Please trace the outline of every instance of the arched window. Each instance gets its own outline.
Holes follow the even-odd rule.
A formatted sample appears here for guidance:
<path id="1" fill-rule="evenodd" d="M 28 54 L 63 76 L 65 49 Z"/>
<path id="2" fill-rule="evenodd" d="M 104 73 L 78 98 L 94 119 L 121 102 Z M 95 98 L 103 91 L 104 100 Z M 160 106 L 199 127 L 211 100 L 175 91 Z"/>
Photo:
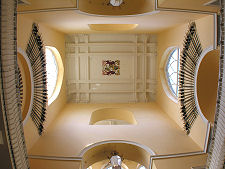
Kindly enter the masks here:
<path id="1" fill-rule="evenodd" d="M 58 72 L 58 66 L 53 52 L 48 48 L 46 48 L 46 62 L 47 78 L 47 86 L 48 92 L 48 96 L 50 99 L 55 89 L 57 80 Z"/>
<path id="2" fill-rule="evenodd" d="M 47 46 L 46 46 L 45 50 L 46 58 L 46 62 L 47 80 L 48 100 L 48 104 L 50 105 L 57 97 L 61 88 L 63 76 L 64 70 L 62 62 L 61 57 L 57 49 L 53 47 Z"/>
<path id="3" fill-rule="evenodd" d="M 179 48 L 174 48 L 176 49 L 173 49 L 170 53 L 168 57 L 168 59 L 165 66 L 165 70 L 167 82 L 170 90 L 175 97 L 178 97 L 178 86 L 179 70 L 179 57 L 180 53 Z"/>

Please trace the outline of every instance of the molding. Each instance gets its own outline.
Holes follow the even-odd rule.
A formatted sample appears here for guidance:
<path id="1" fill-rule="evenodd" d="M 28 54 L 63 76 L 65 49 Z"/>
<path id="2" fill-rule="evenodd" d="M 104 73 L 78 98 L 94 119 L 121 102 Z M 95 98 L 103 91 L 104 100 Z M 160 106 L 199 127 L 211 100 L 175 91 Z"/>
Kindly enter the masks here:
<path id="1" fill-rule="evenodd" d="M 138 16 L 153 15 L 158 13 L 161 11 L 153 11 L 140 14 L 125 15 L 120 15 L 116 16 L 114 15 L 103 15 L 93 14 L 81 11 L 81 9 L 80 11 L 78 7 L 75 11 L 76 13 L 85 15 L 89 16 L 104 17 L 114 18 L 129 17 L 134 17 Z"/>
<path id="2" fill-rule="evenodd" d="M 153 160 L 158 159 L 174 158 L 181 157 L 196 155 L 199 155 L 207 153 L 208 143 L 210 131 L 210 124 L 206 118 L 204 116 L 200 110 L 200 115 L 204 122 L 207 123 L 207 128 L 205 142 L 204 150 L 203 151 L 186 153 L 171 154 L 154 156 L 150 156 L 150 160 L 149 169 L 152 169 L 153 161 Z M 205 14 L 209 14 L 214 16 L 214 44 L 211 46 L 207 48 L 202 52 L 201 57 L 198 62 L 198 64 L 197 68 L 199 68 L 200 63 L 203 58 L 209 51 L 214 50 L 216 49 L 217 43 L 217 36 L 216 27 L 217 29 L 216 20 L 216 13 L 203 11 L 188 10 L 182 9 L 178 9 L 162 8 L 158 7 L 158 0 L 155 0 L 155 10 L 164 11 L 168 11 L 183 12 L 200 13 Z M 196 81 L 197 75 L 195 75 L 195 92 L 196 90 Z M 197 108 L 199 108 L 199 105 L 197 101 Z M 194 99 L 197 100 L 196 98 Z M 196 97 L 196 93 L 195 96 Z M 198 72 L 198 69 L 197 70 Z"/>
<path id="3" fill-rule="evenodd" d="M 159 7 L 158 2 L 158 0 L 155 0 L 155 10 L 158 11 L 156 10 L 163 11 L 167 11 L 180 12 L 195 13 L 204 14 L 208 14 L 212 15 L 216 14 L 216 12 L 212 12 L 200 10 L 183 9 L 181 8 L 171 8 Z"/>
<path id="4" fill-rule="evenodd" d="M 193 152 L 185 153 L 171 154 L 163 155 L 155 156 L 151 156 L 150 159 L 149 169 L 152 169 L 153 161 L 153 160 L 158 159 L 163 159 L 174 158 L 178 158 L 190 156 L 199 155 L 205 154 L 205 152 L 198 151 L 200 152 Z"/>
<path id="5" fill-rule="evenodd" d="M 70 7 L 66 8 L 53 8 L 39 9 L 32 10 L 18 11 L 17 14 L 27 14 L 34 13 L 47 12 L 62 11 L 77 10 L 77 8 L 76 7 L 68 8 Z"/>
<path id="6" fill-rule="evenodd" d="M 57 78 L 55 88 L 51 96 L 50 98 L 49 96 L 48 102 L 48 106 L 49 106 L 56 100 L 60 93 L 63 81 L 64 73 L 64 67 L 63 63 L 62 58 L 57 48 L 56 48 L 52 46 L 45 46 L 45 49 L 43 50 L 49 49 L 52 53 L 54 57 L 55 61 L 57 65 L 57 70 L 58 70 L 57 74 Z"/>
<path id="7" fill-rule="evenodd" d="M 31 159 L 36 159 L 47 160 L 62 161 L 76 161 L 81 162 L 82 160 L 82 158 L 80 157 L 66 157 L 52 156 L 35 155 L 28 155 L 28 158 Z"/>
<path id="8" fill-rule="evenodd" d="M 67 70 L 67 83 L 69 86 L 67 93 L 68 97 L 75 102 L 94 102 L 109 102 L 110 99 L 102 100 L 99 94 L 107 93 L 113 95 L 112 99 L 115 100 L 117 94 L 119 93 L 124 94 L 124 97 L 115 101 L 124 102 L 124 98 L 128 102 L 127 100 L 134 102 L 145 102 L 154 100 L 155 96 L 155 86 L 157 82 L 155 78 L 156 70 L 156 48 L 157 44 L 155 38 L 156 35 L 146 34 L 127 34 L 122 37 L 120 33 L 114 34 L 107 33 L 102 35 L 90 34 L 75 34 L 67 35 L 66 42 L 66 56 L 67 60 L 66 64 Z M 99 61 L 105 59 L 116 58 L 121 60 L 121 76 L 115 77 L 105 77 L 100 74 L 99 70 L 102 69 Z M 93 64 L 97 64 L 98 73 L 93 74 Z M 91 37 L 98 37 L 98 41 L 94 41 Z M 79 67 L 79 62 L 84 63 L 83 67 Z M 109 40 L 108 37 L 113 37 L 113 40 Z M 112 87 L 106 88 L 107 84 Z M 125 61 L 130 64 L 125 65 Z M 123 76 L 125 72 L 128 76 Z M 119 38 L 114 39 L 116 35 Z M 75 63 L 75 67 L 71 64 Z M 74 74 L 74 70 L 77 70 Z M 150 71 L 150 73 L 146 72 Z M 98 86 L 102 85 L 102 87 Z"/>
<path id="9" fill-rule="evenodd" d="M 198 166 L 196 167 L 191 167 L 191 169 L 206 169 L 206 166 Z"/>
<path id="10" fill-rule="evenodd" d="M 3 137 L 3 133 L 0 129 L 0 145 L 4 145 Z"/>
<path id="11" fill-rule="evenodd" d="M 204 145 L 205 143 L 204 148 L 204 150 L 202 150 L 206 153 L 208 149 L 209 136 L 210 136 L 211 125 L 208 121 L 207 128 L 205 141 Z"/>
<path id="12" fill-rule="evenodd" d="M 208 143 L 210 131 L 210 123 L 208 123 L 207 128 L 205 141 L 204 150 L 202 151 L 191 152 L 185 153 L 170 154 L 160 155 L 150 156 L 150 158 L 149 169 L 152 169 L 153 161 L 153 160 L 157 159 L 161 159 L 176 158 L 189 156 L 200 155 L 205 154 L 207 153 Z"/>
<path id="13" fill-rule="evenodd" d="M 108 141 L 103 141 L 91 144 L 92 145 L 88 145 L 80 152 L 79 157 L 81 157 L 89 150 L 97 146 L 110 143 L 122 143 L 134 145 L 143 149 L 151 155 L 149 156 L 155 156 L 156 154 L 153 150 L 146 146 L 142 144 L 136 142 L 123 140 L 106 140 Z"/>
<path id="14" fill-rule="evenodd" d="M 34 84 L 33 73 L 29 58 L 28 58 L 26 53 L 21 49 L 23 48 L 18 47 L 17 50 L 17 52 L 21 54 L 24 58 L 26 61 L 27 65 L 29 69 L 31 81 L 31 96 L 29 108 L 26 116 L 24 120 L 23 121 L 23 126 L 25 125 L 30 116 L 32 108 L 34 95 Z"/>
<path id="15" fill-rule="evenodd" d="M 168 98 L 170 98 L 174 103 L 178 103 L 178 98 L 177 98 L 173 95 L 171 90 L 169 88 L 167 80 L 165 73 L 165 67 L 168 60 L 168 57 L 173 50 L 177 48 L 180 50 L 180 48 L 176 46 L 171 46 L 173 47 L 168 47 L 163 54 L 161 58 L 160 64 L 159 67 L 160 80 L 164 91 Z"/>
<path id="16" fill-rule="evenodd" d="M 184 9 L 178 8 L 165 8 L 159 7 L 158 2 L 158 0 L 155 0 L 155 11 L 169 11 L 178 12 L 193 13 L 206 14 L 213 15 L 214 17 L 214 38 L 213 49 L 216 49 L 217 47 L 217 14 L 216 12 L 212 12 L 197 10 Z"/>

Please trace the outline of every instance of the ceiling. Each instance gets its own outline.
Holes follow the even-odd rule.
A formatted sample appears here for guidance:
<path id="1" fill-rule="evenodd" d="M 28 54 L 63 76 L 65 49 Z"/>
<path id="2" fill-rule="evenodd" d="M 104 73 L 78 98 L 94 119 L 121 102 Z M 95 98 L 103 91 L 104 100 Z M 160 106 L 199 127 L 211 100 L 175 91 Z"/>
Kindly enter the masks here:
<path id="1" fill-rule="evenodd" d="M 35 21 L 41 23 L 45 24 L 50 27 L 66 34 L 71 33 L 95 33 L 99 31 L 89 29 L 89 24 L 139 24 L 135 29 L 126 31 L 126 33 L 143 33 L 147 32 L 156 33 L 174 26 L 192 21 L 198 19 L 207 15 L 208 14 L 193 13 L 155 10 L 155 0 L 141 0 L 137 2 L 136 0 L 124 0 L 124 4 L 120 7 L 115 7 L 104 5 L 110 0 L 84 0 L 80 1 L 72 0 L 29 0 L 30 5 L 18 5 L 18 14 L 31 18 Z M 210 0 L 158 0 L 158 7 L 169 8 L 176 8 L 189 9 L 194 8 L 195 10 L 208 11 L 215 11 L 218 9 L 214 7 L 207 7 L 202 5 Z M 116 29 L 117 33 L 120 32 L 124 33 L 124 31 Z"/>
<path id="2" fill-rule="evenodd" d="M 215 1 L 217 0 L 158 0 L 159 6 L 161 8 L 168 8 L 177 9 L 175 8 L 180 9 L 188 9 L 201 11 L 216 12 L 218 11 L 218 7 L 214 6 L 206 6 L 205 4 L 209 2 Z"/>
<path id="3" fill-rule="evenodd" d="M 32 13 L 26 14 L 22 14 L 33 19 L 37 22 L 43 23 L 50 27 L 59 31 L 67 34 L 72 33 L 96 33 L 96 31 L 91 30 L 88 25 L 91 24 L 139 24 L 134 30 L 126 31 L 126 33 L 139 33 L 148 32 L 155 33 L 176 25 L 186 23 L 202 17 L 207 15 L 203 14 L 183 13 L 182 14 L 175 12 L 161 12 L 150 15 L 137 16 L 127 17 L 102 17 L 92 16 L 80 13 L 76 11 L 53 11 L 55 12 Z"/>

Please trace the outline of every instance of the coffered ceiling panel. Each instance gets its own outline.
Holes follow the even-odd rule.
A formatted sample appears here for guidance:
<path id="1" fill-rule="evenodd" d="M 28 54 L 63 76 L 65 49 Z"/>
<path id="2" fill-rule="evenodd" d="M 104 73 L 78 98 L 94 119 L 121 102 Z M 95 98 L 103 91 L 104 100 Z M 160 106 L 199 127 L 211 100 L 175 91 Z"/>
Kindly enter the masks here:
<path id="1" fill-rule="evenodd" d="M 66 35 L 66 61 L 67 91 L 68 100 L 72 102 L 108 103 L 114 102 L 118 103 L 137 102 L 146 102 L 155 100 L 156 86 L 156 52 L 157 48 L 156 43 L 157 40 L 156 35 L 144 34 L 85 34 L 78 34 L 74 35 Z"/>

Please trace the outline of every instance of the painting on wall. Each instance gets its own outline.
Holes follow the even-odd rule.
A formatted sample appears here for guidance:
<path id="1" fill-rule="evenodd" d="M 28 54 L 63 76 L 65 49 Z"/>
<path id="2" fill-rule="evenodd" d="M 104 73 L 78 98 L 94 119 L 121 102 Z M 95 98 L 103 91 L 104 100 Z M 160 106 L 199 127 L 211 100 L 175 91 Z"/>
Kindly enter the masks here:
<path id="1" fill-rule="evenodd" d="M 103 60 L 102 63 L 102 74 L 105 75 L 109 75 L 107 76 L 112 75 L 120 75 L 120 60 L 114 60 L 116 61 L 108 60 Z"/>

